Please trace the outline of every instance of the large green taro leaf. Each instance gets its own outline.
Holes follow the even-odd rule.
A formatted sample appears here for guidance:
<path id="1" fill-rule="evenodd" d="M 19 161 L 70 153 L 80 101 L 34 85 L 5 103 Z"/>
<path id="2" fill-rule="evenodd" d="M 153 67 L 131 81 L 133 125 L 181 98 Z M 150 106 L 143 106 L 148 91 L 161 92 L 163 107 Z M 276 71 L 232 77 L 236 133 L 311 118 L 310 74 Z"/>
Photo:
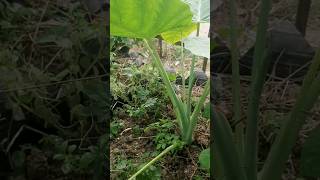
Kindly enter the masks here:
<path id="1" fill-rule="evenodd" d="M 170 43 L 174 43 L 189 35 L 193 31 L 195 30 L 196 26 L 192 21 L 193 14 L 192 13 L 189 6 L 180 0 L 112 0 L 110 3 L 111 12 L 110 19 L 110 25 L 111 35 L 116 36 L 120 36 L 134 38 L 152 38 L 158 35 L 162 36 L 164 40 Z"/>

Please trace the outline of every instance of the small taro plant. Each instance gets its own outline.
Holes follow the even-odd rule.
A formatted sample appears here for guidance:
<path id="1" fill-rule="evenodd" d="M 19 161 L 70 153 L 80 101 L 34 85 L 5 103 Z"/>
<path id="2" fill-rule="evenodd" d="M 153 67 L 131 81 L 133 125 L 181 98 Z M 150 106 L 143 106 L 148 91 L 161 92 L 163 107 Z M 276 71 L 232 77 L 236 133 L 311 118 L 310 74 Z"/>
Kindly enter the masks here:
<path id="1" fill-rule="evenodd" d="M 207 57 L 209 53 L 209 39 L 196 37 L 183 39 L 197 29 L 197 34 L 199 34 L 199 24 L 203 21 L 209 21 L 209 4 L 202 6 L 198 2 L 202 2 L 200 1 L 162 0 L 113 0 L 111 4 L 110 23 L 111 36 L 116 36 L 142 39 L 152 59 L 153 63 L 158 71 L 164 83 L 167 94 L 172 102 L 180 130 L 182 141 L 176 141 L 171 145 L 165 149 L 157 156 L 138 171 L 129 179 L 134 179 L 142 172 L 148 168 L 161 157 L 172 150 L 182 146 L 184 144 L 190 144 L 192 141 L 192 135 L 200 115 L 200 111 L 210 91 L 210 85 L 209 80 L 205 85 L 203 93 L 199 99 L 193 111 L 192 112 L 191 103 L 192 85 L 195 80 L 194 69 L 196 55 L 201 55 L 206 54 Z M 178 96 L 161 61 L 153 42 L 153 38 L 159 35 L 167 42 L 172 44 L 182 40 L 182 44 L 194 54 L 190 71 L 189 86 L 185 87 L 185 77 L 182 78 L 182 90 L 181 97 Z M 181 61 L 183 64 L 183 45 L 181 48 Z M 201 43 L 201 48 L 193 48 Z M 210 2 L 207 0 L 203 2 Z M 206 14 L 201 12 L 207 12 Z M 207 51 L 208 53 L 203 53 Z"/>
<path id="2" fill-rule="evenodd" d="M 257 167 L 258 128 L 259 103 L 268 67 L 268 56 L 267 35 L 268 15 L 271 8 L 271 0 L 261 0 L 261 13 L 259 18 L 252 71 L 249 101 L 247 112 L 247 117 L 246 126 L 239 122 L 233 130 L 228 122 L 221 112 L 220 112 L 213 106 L 211 116 L 212 114 L 214 125 L 214 136 L 213 153 L 214 157 L 212 162 L 213 166 L 215 179 L 234 180 L 280 180 L 291 151 L 294 146 L 300 130 L 306 119 L 308 113 L 317 101 L 320 93 L 320 76 L 319 72 L 320 64 L 320 50 L 317 51 L 314 58 L 304 79 L 301 90 L 296 102 L 288 116 L 282 124 L 265 162 L 260 171 Z M 236 39 L 237 35 L 235 0 L 229 0 L 230 10 L 230 32 L 232 59 L 232 74 L 233 104 L 234 120 L 240 121 L 240 97 L 239 88 L 240 88 L 238 55 Z M 303 176 L 316 177 L 320 177 L 320 166 L 319 162 L 320 152 L 319 139 L 320 137 L 318 128 L 312 133 L 302 149 L 301 162 L 301 172 Z"/>

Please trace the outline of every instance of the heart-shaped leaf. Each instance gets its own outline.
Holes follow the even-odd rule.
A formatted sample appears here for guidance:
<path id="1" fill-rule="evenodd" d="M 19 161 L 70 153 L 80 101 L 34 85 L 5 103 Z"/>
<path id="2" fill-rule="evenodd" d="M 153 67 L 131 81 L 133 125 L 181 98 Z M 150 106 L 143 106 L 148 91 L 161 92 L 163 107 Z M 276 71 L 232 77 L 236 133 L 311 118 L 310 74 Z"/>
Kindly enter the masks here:
<path id="1" fill-rule="evenodd" d="M 200 167 L 205 169 L 208 170 L 210 169 L 210 148 L 204 150 L 200 153 L 199 158 Z"/>
<path id="2" fill-rule="evenodd" d="M 183 40 L 186 49 L 190 50 L 194 55 L 206 57 L 206 58 L 210 59 L 210 39 L 206 37 L 189 37 Z"/>
<path id="3" fill-rule="evenodd" d="M 193 19 L 194 22 L 199 23 L 210 22 L 210 1 L 208 0 L 182 0 L 185 2 L 190 6 L 191 10 L 193 13 L 194 14 Z"/>
<path id="4" fill-rule="evenodd" d="M 192 17 L 193 15 L 188 5 L 180 0 L 113 0 L 110 6 L 110 27 L 111 35 L 116 36 L 120 36 L 134 38 L 155 38 L 158 34 L 162 36 L 164 40 L 170 43 L 174 43 L 189 35 L 193 31 L 195 30 L 196 26 L 192 21 Z"/>

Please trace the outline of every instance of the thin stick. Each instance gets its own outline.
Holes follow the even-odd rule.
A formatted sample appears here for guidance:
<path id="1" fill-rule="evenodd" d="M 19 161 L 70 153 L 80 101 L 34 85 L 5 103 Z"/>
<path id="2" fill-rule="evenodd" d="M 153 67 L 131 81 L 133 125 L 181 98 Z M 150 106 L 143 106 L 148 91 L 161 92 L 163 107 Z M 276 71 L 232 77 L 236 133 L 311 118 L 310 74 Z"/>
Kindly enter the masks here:
<path id="1" fill-rule="evenodd" d="M 30 64 L 33 55 L 34 49 L 34 42 L 35 44 L 34 40 L 37 36 L 39 31 L 40 25 L 40 24 L 42 21 L 46 12 L 47 12 L 48 6 L 50 1 L 48 0 L 47 1 L 45 5 L 44 10 L 43 10 L 39 20 L 36 26 L 36 28 L 32 37 L 30 36 L 33 40 L 32 40 L 33 42 L 31 48 L 31 50 L 29 58 L 29 62 Z"/>
<path id="2" fill-rule="evenodd" d="M 20 88 L 4 89 L 0 89 L 0 93 L 4 93 L 17 91 L 22 90 L 33 89 L 38 88 L 51 86 L 56 85 L 70 83 L 74 82 L 79 81 L 91 80 L 100 78 L 105 77 L 109 74 L 104 74 L 102 75 L 90 77 L 88 77 L 76 79 L 62 81 L 50 83 L 46 83 L 37 85 L 32 85 Z"/>

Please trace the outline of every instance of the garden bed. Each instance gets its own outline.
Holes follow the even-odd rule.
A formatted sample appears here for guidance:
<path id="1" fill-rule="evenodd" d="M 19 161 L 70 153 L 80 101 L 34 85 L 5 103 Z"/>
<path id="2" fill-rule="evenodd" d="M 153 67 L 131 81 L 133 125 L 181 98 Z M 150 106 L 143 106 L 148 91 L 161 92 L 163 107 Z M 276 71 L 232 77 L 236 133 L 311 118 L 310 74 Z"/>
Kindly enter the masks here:
<path id="1" fill-rule="evenodd" d="M 134 59 L 126 58 L 121 58 L 119 57 L 114 57 L 111 73 L 111 88 L 113 92 L 114 99 L 113 104 L 113 120 L 111 123 L 111 143 L 110 145 L 111 179 L 125 179 L 137 171 L 141 165 L 150 160 L 171 144 L 172 140 L 179 137 L 179 131 L 172 106 L 169 99 L 165 93 L 164 85 L 160 79 L 156 69 L 153 69 L 150 59 L 146 58 L 143 62 L 147 63 L 139 67 L 134 63 Z M 209 179 L 208 171 L 199 166 L 199 155 L 201 151 L 209 147 L 210 134 L 209 129 L 210 125 L 208 117 L 201 117 L 194 133 L 194 142 L 183 149 L 175 151 L 167 155 L 143 174 L 143 177 L 150 179 Z M 163 58 L 163 63 L 179 72 L 180 66 L 175 59 L 174 54 L 175 48 L 167 44 L 165 51 L 166 55 Z M 201 96 L 203 89 L 201 86 L 194 86 L 192 93 L 194 97 L 194 101 Z M 190 66 L 190 59 L 187 55 L 185 63 L 185 68 L 186 76 Z M 202 61 L 198 60 L 196 67 L 201 68 Z M 146 102 L 151 102 L 148 107 L 145 106 Z M 174 85 L 179 91 L 180 85 Z M 131 99 L 124 100 L 130 95 Z"/>

